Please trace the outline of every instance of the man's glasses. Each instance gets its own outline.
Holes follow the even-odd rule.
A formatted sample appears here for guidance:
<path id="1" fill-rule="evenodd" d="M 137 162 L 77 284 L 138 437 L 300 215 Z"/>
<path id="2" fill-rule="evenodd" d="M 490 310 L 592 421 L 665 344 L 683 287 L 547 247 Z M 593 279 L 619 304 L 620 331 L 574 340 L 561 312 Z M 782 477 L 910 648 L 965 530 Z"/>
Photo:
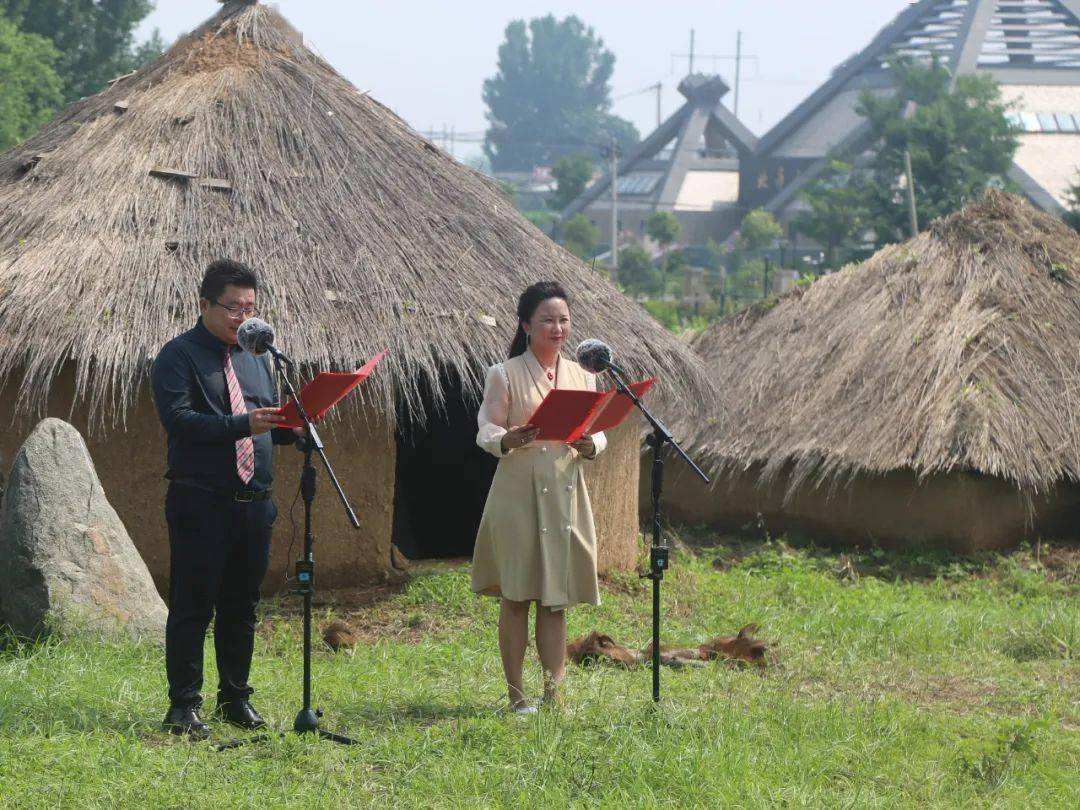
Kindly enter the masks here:
<path id="1" fill-rule="evenodd" d="M 215 301 L 213 304 L 220 307 L 225 310 L 231 319 L 239 319 L 243 317 L 254 317 L 259 314 L 259 310 L 254 307 L 239 307 L 229 306 Z"/>

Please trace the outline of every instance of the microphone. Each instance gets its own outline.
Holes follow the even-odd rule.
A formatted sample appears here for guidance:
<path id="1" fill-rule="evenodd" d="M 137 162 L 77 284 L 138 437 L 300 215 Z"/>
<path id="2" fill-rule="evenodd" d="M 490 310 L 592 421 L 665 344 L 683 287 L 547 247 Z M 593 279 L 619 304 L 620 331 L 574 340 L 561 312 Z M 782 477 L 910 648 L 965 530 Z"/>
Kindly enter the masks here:
<path id="1" fill-rule="evenodd" d="M 275 334 L 273 328 L 266 322 L 258 318 L 254 317 L 245 321 L 239 328 L 237 332 L 237 341 L 243 350 L 255 355 L 261 355 L 267 352 L 289 365 L 293 365 L 288 357 L 274 347 Z"/>
<path id="2" fill-rule="evenodd" d="M 576 350 L 577 361 L 583 368 L 592 373 L 598 374 L 604 371 L 609 371 L 617 375 L 625 376 L 625 372 L 613 362 L 613 352 L 607 344 L 597 339 L 586 339 L 579 344 Z"/>

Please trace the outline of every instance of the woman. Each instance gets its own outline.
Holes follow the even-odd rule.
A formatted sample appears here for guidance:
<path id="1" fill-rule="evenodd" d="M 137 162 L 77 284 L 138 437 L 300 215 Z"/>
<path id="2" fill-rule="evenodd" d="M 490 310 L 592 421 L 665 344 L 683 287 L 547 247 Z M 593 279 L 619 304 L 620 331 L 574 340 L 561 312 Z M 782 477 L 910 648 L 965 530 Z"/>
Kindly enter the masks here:
<path id="1" fill-rule="evenodd" d="M 554 700 L 564 674 L 566 636 L 565 609 L 579 603 L 598 604 L 595 527 L 580 460 L 595 458 L 607 443 L 603 434 L 586 435 L 569 446 L 560 442 L 536 442 L 538 429 L 526 423 L 548 392 L 556 388 L 596 390 L 596 378 L 560 354 L 569 337 L 571 326 L 568 294 L 557 282 L 541 282 L 528 287 L 520 297 L 517 310 L 518 326 L 507 360 L 488 369 L 483 404 L 479 412 L 477 444 L 500 459 L 483 514 L 474 549 L 472 587 L 475 592 L 501 598 L 498 634 L 511 711 L 523 715 L 537 710 L 525 700 L 522 679 L 530 603 L 537 603 L 535 639 L 544 674 L 544 702 Z"/>

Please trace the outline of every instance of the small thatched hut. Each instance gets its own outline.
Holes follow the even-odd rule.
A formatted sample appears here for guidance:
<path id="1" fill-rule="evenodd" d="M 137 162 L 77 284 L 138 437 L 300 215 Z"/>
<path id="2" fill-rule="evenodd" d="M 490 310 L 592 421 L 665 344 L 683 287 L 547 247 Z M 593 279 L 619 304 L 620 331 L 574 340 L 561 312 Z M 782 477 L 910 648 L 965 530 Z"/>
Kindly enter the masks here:
<path id="1" fill-rule="evenodd" d="M 897 545 L 938 544 L 961 550 L 1000 547 L 1029 537 L 1080 533 L 1080 411 L 1072 396 L 1080 389 L 1080 237 L 1059 220 L 1006 193 L 990 192 L 962 211 L 936 222 L 911 242 L 885 248 L 870 259 L 716 324 L 694 341 L 724 395 L 724 408 L 704 423 L 687 420 L 680 431 L 717 479 L 712 489 L 703 488 L 673 465 L 666 506 L 675 519 L 735 529 L 762 520 L 773 530 L 801 530 L 822 538 Z"/>
<path id="2" fill-rule="evenodd" d="M 531 227 L 494 185 L 431 146 L 388 109 L 350 84 L 304 46 L 303 39 L 277 12 L 252 2 L 231 2 L 156 62 L 69 107 L 32 139 L 0 156 L 0 418 L 13 426 L 0 437 L 0 456 L 9 460 L 39 415 L 67 417 L 84 431 L 108 496 L 129 529 L 160 587 L 167 575 L 168 555 L 163 513 L 164 438 L 148 396 L 148 363 L 165 341 L 196 322 L 196 287 L 206 264 L 223 254 L 248 262 L 262 273 L 261 308 L 292 356 L 311 368 L 351 368 L 382 348 L 390 354 L 327 435 L 332 460 L 363 522 L 362 533 L 350 532 L 325 479 L 316 524 L 321 584 L 342 585 L 370 579 L 392 566 L 392 541 L 416 558 L 469 554 L 493 465 L 474 444 L 476 403 L 485 366 L 503 357 L 514 329 L 515 296 L 531 281 L 554 277 L 574 291 L 577 335 L 602 335 L 619 347 L 628 366 L 664 376 L 668 396 L 702 401 L 709 390 L 699 362 L 603 278 Z M 589 472 L 598 515 L 602 567 L 627 566 L 635 556 L 638 436 L 630 424 L 612 437 L 611 448 Z M 289 449 L 276 462 L 280 509 L 268 588 L 279 586 L 300 528 L 287 517 L 297 481 L 298 456 Z"/>

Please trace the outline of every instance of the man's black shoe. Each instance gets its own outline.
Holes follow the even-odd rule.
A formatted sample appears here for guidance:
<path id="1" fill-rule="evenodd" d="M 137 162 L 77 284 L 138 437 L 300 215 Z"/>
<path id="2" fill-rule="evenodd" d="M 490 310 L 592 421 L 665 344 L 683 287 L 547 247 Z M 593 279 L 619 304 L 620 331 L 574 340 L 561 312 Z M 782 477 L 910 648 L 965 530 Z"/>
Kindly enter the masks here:
<path id="1" fill-rule="evenodd" d="M 201 720 L 195 707 L 189 706 L 171 706 L 163 723 L 163 729 L 174 735 L 185 736 L 200 740 L 209 738 L 209 726 Z"/>
<path id="2" fill-rule="evenodd" d="M 214 712 L 214 716 L 220 718 L 233 725 L 244 729 L 253 730 L 267 726 L 265 722 L 252 706 L 248 700 L 235 700 L 226 702 L 219 702 Z"/>

